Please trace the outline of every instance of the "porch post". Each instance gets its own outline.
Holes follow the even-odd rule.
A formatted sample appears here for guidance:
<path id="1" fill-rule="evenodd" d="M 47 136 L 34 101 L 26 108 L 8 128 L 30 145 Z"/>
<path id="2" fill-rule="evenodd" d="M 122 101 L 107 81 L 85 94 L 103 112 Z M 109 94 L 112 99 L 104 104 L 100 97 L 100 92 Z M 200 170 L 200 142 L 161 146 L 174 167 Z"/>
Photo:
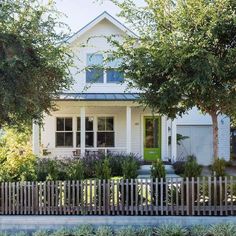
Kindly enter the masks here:
<path id="1" fill-rule="evenodd" d="M 131 153 L 131 107 L 128 107 L 127 105 L 126 110 L 126 148 L 127 154 Z"/>
<path id="2" fill-rule="evenodd" d="M 39 156 L 40 152 L 39 133 L 39 126 L 33 119 L 32 126 L 32 150 L 34 155 Z"/>
<path id="3" fill-rule="evenodd" d="M 172 119 L 171 126 L 171 158 L 172 162 L 176 161 L 177 155 L 177 132 L 176 119 L 174 119 L 173 121 Z"/>
<path id="4" fill-rule="evenodd" d="M 168 159 L 168 131 L 167 118 L 166 116 L 162 116 L 161 119 L 161 137 L 162 135 L 161 140 L 161 153 L 162 159 L 163 161 L 167 161 Z"/>
<path id="5" fill-rule="evenodd" d="M 82 158 L 85 154 L 85 107 L 81 107 L 80 110 L 80 129 L 81 127 L 80 134 L 80 139 L 81 145 L 80 143 L 81 153 Z"/>

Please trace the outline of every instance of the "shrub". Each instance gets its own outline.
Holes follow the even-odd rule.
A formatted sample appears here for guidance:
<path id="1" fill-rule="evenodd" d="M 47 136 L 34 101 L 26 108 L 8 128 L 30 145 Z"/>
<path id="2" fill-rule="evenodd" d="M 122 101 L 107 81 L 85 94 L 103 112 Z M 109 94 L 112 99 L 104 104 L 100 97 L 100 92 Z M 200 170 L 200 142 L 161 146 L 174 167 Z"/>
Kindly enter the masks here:
<path id="1" fill-rule="evenodd" d="M 115 235 L 118 236 L 136 236 L 136 232 L 134 228 L 130 226 L 126 227 L 123 227 L 117 230 Z"/>
<path id="2" fill-rule="evenodd" d="M 180 227 L 182 226 L 172 224 L 170 225 L 162 225 L 154 230 L 154 234 L 157 236 L 184 236 L 188 235 L 188 231 L 184 228 Z"/>
<path id="3" fill-rule="evenodd" d="M 212 166 L 211 171 L 212 169 L 212 174 L 216 176 L 217 177 L 221 176 L 225 176 L 226 161 L 223 159 L 219 159 L 215 160 Z"/>
<path id="4" fill-rule="evenodd" d="M 184 177 L 197 177 L 201 175 L 202 168 L 203 167 L 199 165 L 196 160 L 196 157 L 192 155 L 191 155 L 187 157 L 187 160 L 184 166 L 184 174 L 183 172 Z"/>
<path id="5" fill-rule="evenodd" d="M 72 162 L 68 165 L 68 176 L 70 180 L 83 180 L 84 178 L 84 167 L 82 161 L 78 160 L 76 160 Z"/>
<path id="6" fill-rule="evenodd" d="M 1 136 L 0 141 L 0 181 L 31 181 L 36 180 L 35 166 L 36 164 L 36 157 L 33 155 L 31 145 L 29 141 L 30 139 L 30 129 L 25 128 L 24 132 L 19 132 L 14 129 L 5 128 L 4 135 Z"/>
<path id="7" fill-rule="evenodd" d="M 113 236 L 113 233 L 111 228 L 107 226 L 101 226 L 96 230 L 96 234 L 94 235 L 99 236 Z"/>
<path id="8" fill-rule="evenodd" d="M 206 227 L 202 225 L 195 225 L 197 226 L 193 226 L 190 230 L 190 236 L 206 236 L 208 235 L 208 231 L 207 227 Z"/>
<path id="9" fill-rule="evenodd" d="M 152 236 L 153 235 L 152 228 L 148 227 L 142 227 L 138 229 L 136 235 L 139 236 Z"/>
<path id="10" fill-rule="evenodd" d="M 165 167 L 161 159 L 157 159 L 157 161 L 152 163 L 151 172 L 151 176 L 153 179 L 156 178 L 165 178 L 166 174 Z"/>
<path id="11" fill-rule="evenodd" d="M 94 230 L 92 226 L 90 225 L 82 225 L 78 227 L 79 228 L 74 229 L 73 234 L 75 236 L 93 236 L 94 234 Z"/>
<path id="12" fill-rule="evenodd" d="M 111 175 L 111 170 L 110 163 L 108 159 L 109 158 L 106 158 L 102 161 L 97 162 L 95 170 L 96 176 L 96 178 L 103 179 L 110 179 Z"/>
<path id="13" fill-rule="evenodd" d="M 173 164 L 173 168 L 175 172 L 175 174 L 179 175 L 183 175 L 184 171 L 185 161 L 178 161 Z"/>
<path id="14" fill-rule="evenodd" d="M 55 231 L 51 234 L 49 235 L 54 236 L 68 236 L 72 235 L 69 229 L 64 228 L 60 228 L 62 229 L 57 229 L 59 230 Z"/>
<path id="15" fill-rule="evenodd" d="M 49 236 L 50 235 L 49 231 L 44 230 L 40 230 L 38 231 L 37 231 L 33 233 L 32 232 L 32 236 Z"/>
<path id="16" fill-rule="evenodd" d="M 132 179 L 136 178 L 138 174 L 139 164 L 137 160 L 134 156 L 130 155 L 131 156 L 126 156 L 128 157 L 124 159 L 122 165 L 122 172 L 124 179 Z"/>
<path id="17" fill-rule="evenodd" d="M 235 236 L 236 234 L 236 228 L 235 224 L 229 223 L 221 223 L 223 224 L 219 224 L 211 226 L 209 230 L 209 234 L 213 236 Z"/>
<path id="18" fill-rule="evenodd" d="M 126 157 L 127 159 L 127 155 L 122 153 L 117 153 L 119 154 L 110 154 L 106 157 L 109 159 L 111 170 L 112 176 L 121 176 L 123 175 L 122 168 L 122 164 L 125 159 Z"/>

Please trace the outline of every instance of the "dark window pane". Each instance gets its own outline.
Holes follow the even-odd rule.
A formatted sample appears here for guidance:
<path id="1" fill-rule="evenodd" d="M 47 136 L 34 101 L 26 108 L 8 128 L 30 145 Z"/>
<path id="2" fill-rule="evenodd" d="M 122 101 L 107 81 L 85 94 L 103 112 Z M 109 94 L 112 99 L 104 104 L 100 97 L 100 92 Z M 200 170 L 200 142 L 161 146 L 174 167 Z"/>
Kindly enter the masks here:
<path id="1" fill-rule="evenodd" d="M 72 118 L 65 118 L 65 131 L 72 131 Z"/>
<path id="2" fill-rule="evenodd" d="M 57 147 L 64 146 L 64 133 L 59 132 L 61 133 L 56 133 L 56 145 Z"/>
<path id="3" fill-rule="evenodd" d="M 105 147 L 105 132 L 98 132 L 97 135 L 97 146 L 100 147 Z"/>
<path id="4" fill-rule="evenodd" d="M 81 129 L 80 124 L 81 120 L 80 122 L 80 117 L 78 117 L 77 120 L 77 131 L 80 131 Z"/>
<path id="5" fill-rule="evenodd" d="M 98 130 L 105 131 L 105 117 L 99 117 L 98 120 Z"/>
<path id="6" fill-rule="evenodd" d="M 113 117 L 107 117 L 106 120 L 106 130 L 109 131 L 113 131 L 114 129 L 114 121 Z"/>
<path id="7" fill-rule="evenodd" d="M 86 130 L 89 131 L 93 131 L 93 118 L 91 117 L 86 117 Z"/>
<path id="8" fill-rule="evenodd" d="M 101 69 L 95 68 L 97 69 L 92 69 L 86 70 L 86 82 L 89 83 L 103 83 L 104 79 L 104 76 L 103 69 Z"/>
<path id="9" fill-rule="evenodd" d="M 71 132 L 66 132 L 65 135 L 65 145 L 66 147 L 70 147 L 73 146 L 73 133 Z"/>
<path id="10" fill-rule="evenodd" d="M 114 132 L 106 132 L 106 138 L 105 136 L 106 142 L 106 147 L 114 147 Z"/>
<path id="11" fill-rule="evenodd" d="M 123 73 L 118 71 L 114 69 L 108 69 L 107 72 L 107 82 L 110 83 L 119 83 L 123 81 L 124 79 L 124 75 Z"/>
<path id="12" fill-rule="evenodd" d="M 94 133 L 92 132 L 86 132 L 86 138 L 85 143 L 86 147 L 94 147 Z"/>
<path id="13" fill-rule="evenodd" d="M 80 147 L 81 143 L 80 134 L 80 132 L 77 132 L 76 135 L 76 147 Z"/>
<path id="14" fill-rule="evenodd" d="M 57 131 L 64 131 L 64 118 L 57 118 Z"/>

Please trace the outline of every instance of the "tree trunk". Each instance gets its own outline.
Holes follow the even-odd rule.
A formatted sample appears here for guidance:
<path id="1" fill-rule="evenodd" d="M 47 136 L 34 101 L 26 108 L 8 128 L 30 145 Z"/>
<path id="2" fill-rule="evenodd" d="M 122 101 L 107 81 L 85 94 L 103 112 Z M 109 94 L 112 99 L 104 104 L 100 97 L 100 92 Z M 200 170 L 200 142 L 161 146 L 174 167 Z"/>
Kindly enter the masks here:
<path id="1" fill-rule="evenodd" d="M 218 133 L 218 124 L 217 115 L 216 113 L 212 113 L 211 115 L 213 127 L 213 154 L 215 162 L 217 160 L 219 156 L 219 151 L 218 153 L 219 149 L 218 140 L 219 140 Z"/>

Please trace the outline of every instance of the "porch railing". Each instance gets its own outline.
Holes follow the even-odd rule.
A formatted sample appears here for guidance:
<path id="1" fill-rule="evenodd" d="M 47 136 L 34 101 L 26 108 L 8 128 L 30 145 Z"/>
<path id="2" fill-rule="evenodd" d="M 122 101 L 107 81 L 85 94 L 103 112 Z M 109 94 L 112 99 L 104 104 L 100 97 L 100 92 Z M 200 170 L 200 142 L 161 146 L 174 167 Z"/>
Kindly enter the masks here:
<path id="1" fill-rule="evenodd" d="M 40 182 L 16 182 L 12 183 L 4 182 L 0 183 L 0 214 L 3 215 L 161 215 L 193 215 L 213 216 L 224 215 L 236 215 L 236 178 L 232 177 L 214 178 L 210 177 L 202 178 L 193 178 L 189 179 L 173 178 L 156 180 L 144 179 L 139 179 L 125 180 L 121 179 L 111 180 L 58 181 Z"/>

